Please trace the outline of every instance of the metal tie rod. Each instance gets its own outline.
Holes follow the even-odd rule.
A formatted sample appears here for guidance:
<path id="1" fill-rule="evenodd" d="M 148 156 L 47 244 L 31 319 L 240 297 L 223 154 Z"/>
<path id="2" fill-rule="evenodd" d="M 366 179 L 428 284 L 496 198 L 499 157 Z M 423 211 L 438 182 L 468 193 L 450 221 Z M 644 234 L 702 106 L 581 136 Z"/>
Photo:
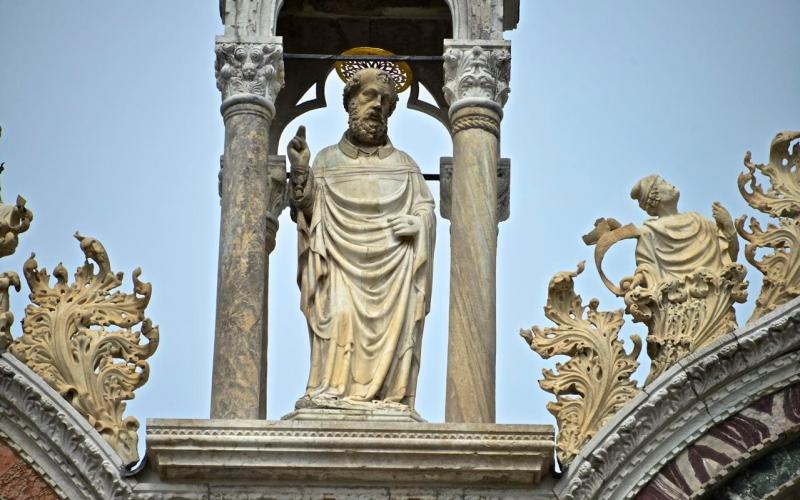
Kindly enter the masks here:
<path id="1" fill-rule="evenodd" d="M 402 62 L 440 62 L 444 61 L 444 56 L 400 55 L 385 56 L 373 55 L 340 55 L 318 54 L 292 53 L 285 53 L 282 57 L 286 60 L 336 61 L 379 61 Z"/>

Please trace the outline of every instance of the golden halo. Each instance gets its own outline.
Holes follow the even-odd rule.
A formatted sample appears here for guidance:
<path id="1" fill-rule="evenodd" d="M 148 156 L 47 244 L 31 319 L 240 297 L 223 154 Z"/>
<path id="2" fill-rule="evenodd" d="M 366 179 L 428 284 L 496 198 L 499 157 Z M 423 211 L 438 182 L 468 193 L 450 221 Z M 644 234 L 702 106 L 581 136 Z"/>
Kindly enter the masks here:
<path id="1" fill-rule="evenodd" d="M 346 83 L 354 74 L 363 69 L 368 68 L 377 68 L 387 72 L 395 84 L 395 88 L 398 94 L 407 89 L 411 84 L 413 80 L 413 73 L 410 67 L 406 62 L 398 61 L 374 60 L 347 60 L 335 62 L 336 71 L 341 80 Z M 394 54 L 383 49 L 371 47 L 355 47 L 344 52 L 340 55 L 346 56 L 350 55 L 369 56 L 393 56 Z"/>

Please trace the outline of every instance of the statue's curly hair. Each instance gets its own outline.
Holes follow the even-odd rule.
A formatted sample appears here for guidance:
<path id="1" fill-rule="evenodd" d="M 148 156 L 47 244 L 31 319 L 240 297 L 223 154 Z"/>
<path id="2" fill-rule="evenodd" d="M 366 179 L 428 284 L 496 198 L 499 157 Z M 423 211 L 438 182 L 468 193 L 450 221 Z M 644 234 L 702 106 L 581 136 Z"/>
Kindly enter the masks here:
<path id="1" fill-rule="evenodd" d="M 390 88 L 392 92 L 392 100 L 389 112 L 389 117 L 394 111 L 399 99 L 395 86 L 394 81 L 386 71 L 375 68 L 365 68 L 355 73 L 346 83 L 343 93 L 343 103 L 345 111 L 349 112 L 349 104 L 354 95 L 360 90 L 362 83 L 361 79 L 365 72 L 376 72 L 375 78 L 379 80 Z"/>

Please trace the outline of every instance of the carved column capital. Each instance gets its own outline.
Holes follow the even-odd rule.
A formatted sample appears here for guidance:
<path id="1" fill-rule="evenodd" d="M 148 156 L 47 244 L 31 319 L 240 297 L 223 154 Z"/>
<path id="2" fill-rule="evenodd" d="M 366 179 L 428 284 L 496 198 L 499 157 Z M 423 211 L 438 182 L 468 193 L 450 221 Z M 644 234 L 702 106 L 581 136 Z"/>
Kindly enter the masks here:
<path id="1" fill-rule="evenodd" d="M 445 84 L 444 89 L 445 97 L 450 107 L 451 119 L 457 111 L 468 106 L 476 106 L 490 109 L 502 117 L 502 109 L 508 99 L 511 62 L 510 42 L 502 40 L 445 40 L 444 63 Z"/>
<path id="2" fill-rule="evenodd" d="M 274 38 L 271 42 L 257 41 L 236 41 L 217 38 L 215 50 L 216 55 L 215 70 L 216 84 L 222 95 L 223 109 L 234 103 L 243 102 L 260 104 L 269 109 L 270 115 L 274 115 L 274 104 L 276 96 L 284 84 L 284 70 L 281 38 Z"/>

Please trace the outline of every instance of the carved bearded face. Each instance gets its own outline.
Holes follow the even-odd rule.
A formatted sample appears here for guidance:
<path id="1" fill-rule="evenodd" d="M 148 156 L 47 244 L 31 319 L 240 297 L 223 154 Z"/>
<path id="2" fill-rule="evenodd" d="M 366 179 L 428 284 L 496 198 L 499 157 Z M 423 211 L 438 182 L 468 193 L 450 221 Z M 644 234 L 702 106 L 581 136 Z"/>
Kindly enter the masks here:
<path id="1" fill-rule="evenodd" d="M 348 85 L 345 90 L 346 101 L 349 118 L 348 122 L 351 139 L 360 144 L 371 146 L 382 145 L 386 143 L 388 118 L 394 109 L 397 99 L 393 83 L 384 71 L 373 69 L 367 69 L 359 72 Z"/>

